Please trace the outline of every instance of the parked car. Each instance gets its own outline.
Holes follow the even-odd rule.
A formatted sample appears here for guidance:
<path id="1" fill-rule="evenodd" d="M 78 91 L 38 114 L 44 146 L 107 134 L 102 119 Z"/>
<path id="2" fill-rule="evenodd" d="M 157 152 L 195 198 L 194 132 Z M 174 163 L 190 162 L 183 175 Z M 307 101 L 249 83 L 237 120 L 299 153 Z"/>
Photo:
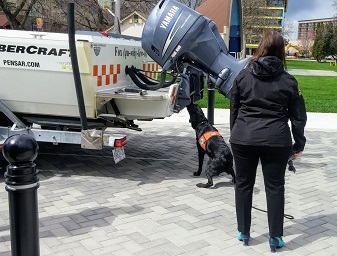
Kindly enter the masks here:
<path id="1" fill-rule="evenodd" d="M 328 60 L 336 60 L 337 58 L 337 56 L 333 55 L 328 55 L 330 56 L 326 56 L 325 59 Z"/>

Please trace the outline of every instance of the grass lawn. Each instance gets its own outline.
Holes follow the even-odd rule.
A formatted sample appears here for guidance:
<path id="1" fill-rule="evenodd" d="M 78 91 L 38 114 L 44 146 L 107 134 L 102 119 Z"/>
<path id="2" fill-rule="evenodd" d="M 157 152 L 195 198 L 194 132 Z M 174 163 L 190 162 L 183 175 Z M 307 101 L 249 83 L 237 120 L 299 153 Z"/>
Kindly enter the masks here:
<path id="1" fill-rule="evenodd" d="M 330 66 L 330 62 L 320 62 L 308 60 L 288 60 L 286 61 L 287 67 L 287 69 L 298 69 L 317 70 L 325 70 L 336 71 L 337 73 L 337 66 Z"/>
<path id="2" fill-rule="evenodd" d="M 301 76 L 297 75 L 294 77 L 298 80 L 299 87 L 302 93 L 306 103 L 306 108 L 308 112 L 333 113 L 337 113 L 337 77 L 317 76 Z M 330 67 L 328 63 L 319 63 L 315 61 L 295 60 L 287 60 L 288 69 L 300 69 L 323 70 L 332 70 L 337 71 L 337 66 Z M 229 100 L 220 94 L 216 90 L 215 97 L 215 108 L 224 108 L 229 109 Z M 205 88 L 204 93 L 204 98 L 197 102 L 202 108 L 207 108 L 207 88 Z"/>
<path id="3" fill-rule="evenodd" d="M 307 76 L 295 76 L 298 82 L 301 91 L 305 100 L 307 112 L 333 113 L 337 113 L 337 77 L 329 77 Z"/>
<path id="4" fill-rule="evenodd" d="M 229 109 L 230 105 L 229 99 L 228 99 L 217 91 L 215 91 L 215 104 L 214 102 L 215 108 L 222 108 Z M 202 99 L 198 101 L 197 102 L 198 105 L 203 108 L 207 108 L 208 98 L 208 92 L 206 87 L 204 90 L 204 94 L 203 99 Z"/>

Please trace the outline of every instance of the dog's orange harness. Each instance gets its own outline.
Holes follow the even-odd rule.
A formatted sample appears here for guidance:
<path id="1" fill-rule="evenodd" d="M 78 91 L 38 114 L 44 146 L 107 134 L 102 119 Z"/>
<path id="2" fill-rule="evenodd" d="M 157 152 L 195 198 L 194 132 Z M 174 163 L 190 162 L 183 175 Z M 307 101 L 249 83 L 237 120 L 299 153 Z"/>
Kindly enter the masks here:
<path id="1" fill-rule="evenodd" d="M 209 138 L 211 138 L 213 136 L 221 136 L 219 132 L 215 131 L 211 131 L 204 133 L 198 140 L 198 142 L 203 149 L 206 150 L 206 144 Z"/>

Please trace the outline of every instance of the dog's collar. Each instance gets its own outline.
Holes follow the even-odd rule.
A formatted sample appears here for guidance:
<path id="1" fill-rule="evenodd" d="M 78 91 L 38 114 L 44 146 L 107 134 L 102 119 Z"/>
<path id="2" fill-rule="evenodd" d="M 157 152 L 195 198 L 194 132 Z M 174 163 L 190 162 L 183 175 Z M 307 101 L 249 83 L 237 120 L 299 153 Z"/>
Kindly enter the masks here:
<path id="1" fill-rule="evenodd" d="M 195 129 L 196 131 L 198 127 L 203 124 L 207 123 L 209 121 L 204 121 L 200 122 L 196 127 Z"/>
<path id="2" fill-rule="evenodd" d="M 221 136 L 219 132 L 217 131 L 210 131 L 208 132 L 207 132 L 202 135 L 201 136 L 198 140 L 198 142 L 203 149 L 206 150 L 206 144 L 209 138 L 211 138 L 213 136 Z"/>

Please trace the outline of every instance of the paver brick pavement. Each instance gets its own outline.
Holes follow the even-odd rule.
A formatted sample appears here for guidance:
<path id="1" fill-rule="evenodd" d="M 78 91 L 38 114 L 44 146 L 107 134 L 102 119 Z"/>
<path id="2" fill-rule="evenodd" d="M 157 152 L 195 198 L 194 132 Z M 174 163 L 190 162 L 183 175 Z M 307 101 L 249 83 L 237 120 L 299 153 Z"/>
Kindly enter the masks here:
<path id="1" fill-rule="evenodd" d="M 38 189 L 41 255 L 114 255 L 160 256 L 167 255 L 215 255 L 269 255 L 267 218 L 266 213 L 253 209 L 253 215 L 250 247 L 245 247 L 236 239 L 237 235 L 233 185 L 229 176 L 223 174 L 215 179 L 215 186 L 210 189 L 197 188 L 195 184 L 207 181 L 204 173 L 199 177 L 193 177 L 193 173 L 197 168 L 197 152 L 194 133 L 186 118 L 176 122 L 160 121 L 140 122 L 143 132 L 124 131 L 128 136 L 128 143 L 125 148 L 127 158 L 119 163 L 114 165 L 111 152 L 107 149 L 100 151 L 82 150 L 77 146 L 40 144 L 40 152 L 35 162 L 39 171 L 40 185 Z M 277 255 L 337 255 L 337 185 L 336 158 L 337 130 L 326 131 L 308 130 L 306 134 L 308 142 L 305 150 L 300 159 L 295 161 L 296 173 L 286 172 L 286 213 L 294 216 L 293 220 L 285 219 L 284 239 L 286 243 L 285 247 L 277 251 Z M 7 196 L 2 170 L 0 198 L 0 256 L 10 255 L 9 221 Z M 262 175 L 259 169 L 254 192 L 254 206 L 265 211 L 266 205 Z M 228 124 L 216 121 L 216 126 L 227 141 L 229 134 Z"/>

